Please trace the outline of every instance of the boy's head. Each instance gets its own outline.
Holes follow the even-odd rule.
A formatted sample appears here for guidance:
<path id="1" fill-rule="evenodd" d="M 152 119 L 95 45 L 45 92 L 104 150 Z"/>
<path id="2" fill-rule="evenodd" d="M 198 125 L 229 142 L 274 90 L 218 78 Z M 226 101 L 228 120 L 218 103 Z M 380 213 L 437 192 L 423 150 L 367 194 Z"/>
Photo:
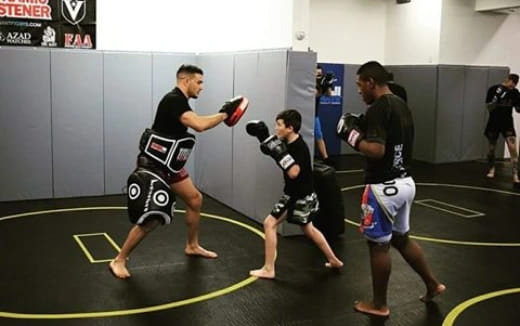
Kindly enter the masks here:
<path id="1" fill-rule="evenodd" d="M 286 139 L 290 134 L 299 132 L 301 125 L 301 116 L 299 112 L 293 109 L 289 109 L 281 112 L 276 116 L 276 133 L 279 138 Z"/>

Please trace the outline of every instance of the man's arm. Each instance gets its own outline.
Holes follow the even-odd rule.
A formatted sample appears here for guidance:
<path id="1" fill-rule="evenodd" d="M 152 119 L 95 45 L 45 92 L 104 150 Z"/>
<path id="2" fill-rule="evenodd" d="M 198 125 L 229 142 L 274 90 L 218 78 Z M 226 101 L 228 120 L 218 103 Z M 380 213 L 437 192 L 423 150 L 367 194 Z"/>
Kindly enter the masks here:
<path id="1" fill-rule="evenodd" d="M 182 124 L 198 132 L 201 132 L 212 128 L 216 126 L 227 118 L 227 113 L 219 113 L 211 115 L 201 116 L 197 115 L 194 111 L 187 111 L 181 115 L 180 120 Z"/>
<path id="2" fill-rule="evenodd" d="M 359 151 L 365 155 L 369 157 L 378 159 L 383 157 L 385 153 L 385 145 L 377 142 L 370 142 L 364 139 L 362 140 L 361 140 L 358 146 L 359 146 Z"/>

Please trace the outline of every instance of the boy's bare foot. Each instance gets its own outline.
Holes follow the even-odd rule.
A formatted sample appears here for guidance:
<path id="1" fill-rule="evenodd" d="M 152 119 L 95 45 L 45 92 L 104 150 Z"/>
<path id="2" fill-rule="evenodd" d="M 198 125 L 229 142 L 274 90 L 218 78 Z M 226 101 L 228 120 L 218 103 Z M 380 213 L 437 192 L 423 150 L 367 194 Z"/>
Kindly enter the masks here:
<path id="1" fill-rule="evenodd" d="M 127 269 L 126 266 L 126 260 L 124 259 L 113 259 L 109 264 L 109 269 L 110 271 L 116 278 L 123 279 L 129 278 L 131 275 Z"/>
<path id="2" fill-rule="evenodd" d="M 207 250 L 200 246 L 194 247 L 192 247 L 186 246 L 185 250 L 185 254 L 191 256 L 200 256 L 205 258 L 209 258 L 213 259 L 218 257 L 217 253 Z"/>
<path id="3" fill-rule="evenodd" d="M 446 286 L 444 284 L 440 284 L 440 282 L 436 287 L 432 289 L 428 289 L 427 293 L 423 296 L 420 297 L 420 300 L 424 302 L 428 302 L 432 301 L 433 298 L 441 294 L 446 290 Z"/>
<path id="4" fill-rule="evenodd" d="M 330 262 L 325 263 L 325 267 L 330 268 L 340 268 L 344 266 L 343 262 L 340 260 L 336 258 L 336 259 L 328 261 Z"/>
<path id="5" fill-rule="evenodd" d="M 249 273 L 249 274 L 256 277 L 266 279 L 274 279 L 275 277 L 275 272 L 276 271 L 272 270 L 269 271 L 264 268 L 260 268 L 262 269 L 252 270 Z"/>
<path id="6" fill-rule="evenodd" d="M 357 301 L 354 306 L 354 310 L 358 312 L 360 312 L 369 315 L 381 317 L 387 317 L 390 315 L 390 311 L 387 306 L 384 306 L 380 308 L 376 308 L 374 304 L 373 303 Z"/>

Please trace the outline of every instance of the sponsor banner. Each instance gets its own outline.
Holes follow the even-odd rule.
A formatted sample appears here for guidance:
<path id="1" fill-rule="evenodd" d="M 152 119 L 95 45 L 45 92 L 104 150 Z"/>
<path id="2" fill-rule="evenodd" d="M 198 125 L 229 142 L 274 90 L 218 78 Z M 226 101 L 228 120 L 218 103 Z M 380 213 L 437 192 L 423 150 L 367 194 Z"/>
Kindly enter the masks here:
<path id="1" fill-rule="evenodd" d="M 0 0 L 0 46 L 31 46 L 91 49 L 96 49 L 96 0 Z"/>
<path id="2" fill-rule="evenodd" d="M 317 63 L 323 68 L 323 73 L 333 73 L 335 78 L 334 87 L 330 96 L 321 96 L 319 106 L 320 104 L 319 114 L 323 135 L 327 150 L 329 155 L 339 155 L 341 150 L 341 143 L 340 139 L 336 134 L 336 126 L 342 114 L 343 93 L 344 71 L 344 64 Z"/>

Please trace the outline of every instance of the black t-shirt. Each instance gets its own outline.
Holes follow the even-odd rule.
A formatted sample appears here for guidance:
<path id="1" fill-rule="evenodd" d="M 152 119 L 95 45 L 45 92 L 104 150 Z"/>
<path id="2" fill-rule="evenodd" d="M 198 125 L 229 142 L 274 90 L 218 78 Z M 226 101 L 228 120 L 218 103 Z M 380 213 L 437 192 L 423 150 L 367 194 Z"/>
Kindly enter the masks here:
<path id="1" fill-rule="evenodd" d="M 284 193 L 292 197 L 301 198 L 305 197 L 313 192 L 313 187 L 312 172 L 310 152 L 308 147 L 300 135 L 297 139 L 287 145 L 288 152 L 300 167 L 300 174 L 294 179 L 289 178 L 284 171 L 284 178 L 285 184 L 284 189 Z"/>
<path id="2" fill-rule="evenodd" d="M 508 117 L 512 117 L 512 110 L 513 106 L 520 106 L 520 95 L 518 89 L 514 88 L 513 89 L 509 89 L 500 84 L 489 87 L 486 98 L 486 103 L 496 103 L 495 109 L 490 112 L 490 119 L 496 119 Z"/>
<path id="3" fill-rule="evenodd" d="M 380 143 L 385 145 L 385 153 L 383 157 L 378 159 L 366 157 L 367 163 L 365 182 L 367 184 L 373 184 L 385 182 L 396 178 L 410 176 L 410 166 L 412 158 L 414 135 L 414 127 L 411 113 L 406 103 L 395 95 L 391 94 L 387 94 L 382 96 L 371 105 L 367 110 L 365 119 L 366 127 L 366 141 Z"/>
<path id="4" fill-rule="evenodd" d="M 407 102 L 407 93 L 404 87 L 394 82 L 390 82 L 389 81 L 388 86 L 392 93 L 396 95 L 402 99 L 406 102 Z"/>
<path id="5" fill-rule="evenodd" d="M 187 132 L 187 127 L 182 124 L 180 120 L 180 116 L 187 111 L 191 111 L 192 110 L 188 102 L 188 98 L 184 95 L 180 89 L 176 87 L 164 96 L 159 103 L 152 129 L 160 133 L 163 133 L 170 136 L 182 134 Z"/>

